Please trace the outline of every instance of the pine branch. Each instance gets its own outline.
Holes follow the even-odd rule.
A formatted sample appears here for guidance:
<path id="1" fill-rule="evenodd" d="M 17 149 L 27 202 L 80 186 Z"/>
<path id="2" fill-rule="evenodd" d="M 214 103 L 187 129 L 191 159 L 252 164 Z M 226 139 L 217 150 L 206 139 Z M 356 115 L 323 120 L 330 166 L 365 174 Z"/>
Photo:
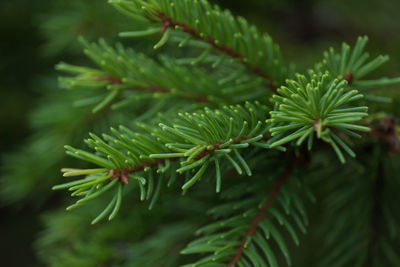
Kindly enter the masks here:
<path id="1" fill-rule="evenodd" d="M 93 111 L 98 111 L 113 102 L 119 97 L 119 101 L 110 106 L 114 109 L 124 107 L 140 100 L 153 99 L 168 99 L 175 98 L 183 103 L 194 102 L 216 106 L 240 102 L 255 99 L 266 96 L 263 88 L 261 79 L 254 79 L 242 77 L 241 81 L 228 81 L 218 73 L 212 75 L 199 68 L 188 68 L 174 64 L 170 58 L 161 57 L 161 64 L 141 54 L 136 53 L 130 49 L 125 49 L 121 44 L 114 49 L 102 40 L 99 45 L 94 43 L 90 44 L 83 39 L 81 40 L 85 47 L 85 52 L 101 69 L 95 69 L 62 63 L 57 65 L 57 69 L 75 75 L 74 77 L 60 77 L 60 87 L 68 89 L 84 88 L 88 90 L 107 88 L 108 95 L 94 107 Z M 88 103 L 94 102 L 90 98 Z M 179 80 L 178 77 L 186 77 Z M 99 92 L 103 95 L 103 89 Z"/>
<path id="2" fill-rule="evenodd" d="M 111 0 L 110 3 L 114 5 L 118 10 L 135 18 L 146 18 L 151 22 L 160 24 L 160 31 L 164 34 L 158 45 L 154 46 L 157 48 L 166 42 L 171 30 L 179 30 L 186 33 L 196 40 L 200 40 L 208 44 L 215 49 L 234 59 L 238 59 L 243 65 L 253 73 L 267 81 L 271 90 L 275 92 L 277 88 L 288 75 L 289 72 L 282 62 L 282 57 L 278 47 L 267 34 L 261 34 L 254 25 L 249 25 L 245 19 L 241 17 L 235 17 L 227 10 L 223 11 L 217 6 L 212 6 L 206 1 L 190 1 L 184 0 L 168 1 L 164 0 L 150 1 L 137 0 L 125 1 L 120 0 L 116 1 Z M 125 35 L 141 36 L 141 34 L 133 32 Z M 153 35 L 152 27 L 147 32 Z"/>
<path id="3" fill-rule="evenodd" d="M 388 60 L 388 56 L 380 56 L 366 64 L 368 53 L 363 51 L 367 42 L 367 37 L 359 37 L 352 51 L 349 45 L 343 43 L 341 54 L 336 54 L 333 48 L 324 53 L 324 60 L 316 65 L 314 70 L 310 70 L 308 80 L 304 75 L 297 74 L 297 80 L 287 80 L 286 85 L 277 90 L 278 95 L 273 95 L 272 99 L 275 105 L 275 110 L 270 112 L 272 118 L 266 121 L 275 125 L 270 129 L 273 137 L 269 142 L 271 146 L 281 145 L 297 139 L 296 145 L 299 146 L 307 140 L 308 151 L 312 148 L 315 133 L 317 137 L 330 144 L 338 156 L 341 162 L 345 164 L 345 159 L 341 149 L 354 158 L 356 153 L 341 139 L 347 135 L 358 138 L 362 136 L 355 132 L 369 132 L 370 128 L 353 123 L 367 116 L 367 106 L 352 107 L 348 104 L 361 99 L 365 97 L 349 85 L 354 85 L 364 90 L 371 86 L 381 86 L 400 82 L 399 78 L 390 79 L 386 78 L 362 82 L 361 78 L 377 69 Z M 392 133 L 383 138 L 392 143 L 392 148 L 396 150 L 398 145 Z M 383 98 L 366 95 L 367 100 L 383 101 Z M 376 131 L 371 135 L 380 135 Z"/>
<path id="4" fill-rule="evenodd" d="M 202 254 L 201 258 L 194 262 L 183 266 L 200 266 L 210 264 L 217 266 L 257 266 L 267 264 L 274 267 L 278 266 L 278 259 L 274 251 L 271 247 L 273 238 L 278 248 L 283 255 L 287 264 L 292 265 L 286 241 L 283 237 L 283 230 L 287 230 L 294 241 L 298 246 L 299 240 L 295 228 L 292 224 L 294 222 L 304 234 L 308 220 L 300 194 L 309 194 L 304 184 L 300 185 L 295 177 L 290 181 L 287 180 L 293 171 L 293 165 L 288 165 L 283 174 L 272 182 L 264 177 L 254 178 L 250 181 L 237 184 L 224 191 L 221 196 L 225 199 L 224 203 L 213 208 L 209 211 L 209 215 L 214 215 L 218 220 L 202 227 L 195 233 L 203 236 L 193 241 L 180 253 L 187 254 Z M 265 197 L 265 188 L 271 188 L 269 197 Z"/>
<path id="5" fill-rule="evenodd" d="M 180 161 L 184 161 L 186 158 L 184 154 L 170 154 L 166 153 L 166 157 L 162 157 L 162 154 L 151 154 L 149 158 L 155 158 L 153 162 L 142 162 L 137 166 L 133 168 L 127 167 L 121 170 L 116 169 L 112 169 L 107 172 L 113 175 L 110 179 L 110 181 L 116 179 L 121 182 L 125 184 L 129 184 L 129 180 L 128 176 L 131 174 L 139 173 L 143 171 L 147 168 L 155 168 L 160 165 L 165 165 L 169 162 Z M 213 154 L 217 151 L 219 151 L 224 148 L 220 148 L 227 142 L 221 142 L 213 145 L 209 149 L 203 150 L 196 156 L 193 159 L 197 161 L 200 161 L 206 157 Z M 253 137 L 244 136 L 239 139 L 231 142 L 232 145 L 242 145 L 242 142 L 250 139 L 255 137 Z M 172 155 L 174 157 L 168 157 L 168 155 Z M 262 140 L 265 138 L 261 138 L 258 140 Z M 178 156 L 179 155 L 183 156 Z"/>
<path id="6" fill-rule="evenodd" d="M 95 135 L 91 134 L 92 139 L 87 140 L 88 144 L 104 157 L 67 147 L 69 154 L 96 164 L 104 168 L 94 170 L 95 176 L 58 186 L 54 189 L 62 189 L 72 186 L 70 190 L 78 190 L 73 194 L 86 196 L 68 208 L 75 208 L 100 195 L 113 187 L 117 181 L 128 185 L 130 174 L 138 182 L 141 189 L 141 199 L 149 198 L 150 194 L 144 192 L 147 179 L 137 175 L 144 172 L 152 177 L 152 170 L 156 168 L 158 173 L 172 172 L 170 176 L 175 178 L 175 170 L 181 174 L 198 170 L 191 178 L 187 177 L 182 189 L 185 191 L 194 185 L 205 173 L 210 162 L 214 161 L 217 172 L 217 192 L 219 191 L 221 174 L 218 159 L 223 156 L 239 174 L 245 173 L 250 176 L 252 171 L 237 149 L 254 145 L 266 148 L 276 147 L 298 138 L 296 144 L 300 145 L 307 137 L 309 151 L 312 146 L 314 132 L 333 147 L 343 164 L 344 158 L 337 144 L 353 158 L 356 154 L 334 133 L 335 129 L 351 136 L 360 137 L 354 130 L 368 132 L 369 128 L 350 123 L 365 117 L 367 107 L 341 108 L 341 106 L 363 97 L 355 90 L 345 91 L 345 81 L 331 80 L 328 74 L 320 75 L 311 73 L 311 83 L 304 76 L 298 75 L 298 81 L 287 81 L 289 87 L 283 87 L 278 90 L 282 96 L 273 95 L 279 110 L 271 112 L 272 116 L 264 127 L 262 121 L 266 114 L 266 108 L 257 103 L 257 107 L 247 103 L 245 109 L 241 106 L 225 108 L 224 112 L 205 109 L 203 113 L 181 114 L 173 127 L 160 123 L 161 131 L 145 124 L 139 125 L 146 130 L 147 134 L 134 133 L 127 129 L 122 129 L 125 134 L 112 129 L 116 138 L 106 135 L 104 137 L 108 144 Z M 66 170 L 66 176 L 92 174 L 92 170 L 82 171 Z M 122 186 L 119 185 L 117 193 L 109 206 L 120 204 Z M 259 143 L 260 140 L 266 140 L 265 132 L 271 130 L 273 137 L 266 143 Z M 229 156 L 232 151 L 239 163 Z M 285 132 L 298 129 L 288 136 Z M 100 189 L 107 182 L 111 183 Z M 150 186 L 149 193 L 154 190 Z M 277 125 L 271 128 L 271 123 Z"/>
<path id="7" fill-rule="evenodd" d="M 229 113 L 213 112 L 206 109 L 203 114 L 191 114 L 180 115 L 181 125 L 168 126 L 160 123 L 163 133 L 147 125 L 141 125 L 148 134 L 136 134 L 124 129 L 125 133 L 135 138 L 131 140 L 123 134 L 112 129 L 117 138 L 106 135 L 104 137 L 112 146 L 94 135 L 86 142 L 104 157 L 67 147 L 69 153 L 79 158 L 99 165 L 105 169 L 90 170 L 84 171 L 66 170 L 66 176 L 90 174 L 88 178 L 54 187 L 60 189 L 72 186 L 70 190 L 78 190 L 72 194 L 85 197 L 69 208 L 75 208 L 111 189 L 118 182 L 128 184 L 130 175 L 137 181 L 141 190 L 141 199 L 149 198 L 150 194 L 145 192 L 146 179 L 136 174 L 144 172 L 152 177 L 152 170 L 157 169 L 158 174 L 177 170 L 179 174 L 197 171 L 191 178 L 187 177 L 182 189 L 185 191 L 194 185 L 205 173 L 210 162 L 214 159 L 217 172 L 217 192 L 219 191 L 221 174 L 217 154 L 223 155 L 239 174 L 245 173 L 251 175 L 251 170 L 237 149 L 253 145 L 267 148 L 276 147 L 296 139 L 299 146 L 308 138 L 308 150 L 312 147 L 314 133 L 332 146 L 341 161 L 345 162 L 341 148 L 354 158 L 355 154 L 349 146 L 337 135 L 339 131 L 349 136 L 360 137 L 355 131 L 369 131 L 368 127 L 352 124 L 367 115 L 367 107 L 347 107 L 348 103 L 362 98 L 358 91 L 346 89 L 346 81 L 339 82 L 327 72 L 323 74 L 310 71 L 310 80 L 301 75 L 297 75 L 297 81 L 287 80 L 287 87 L 278 88 L 279 96 L 274 94 L 275 110 L 271 112 L 271 119 L 267 120 L 267 125 L 262 127 L 262 120 L 267 116 L 249 104 L 245 105 L 250 114 L 241 106 L 224 109 Z M 126 71 L 120 63 L 121 57 L 118 53 L 126 53 L 121 47 L 115 51 L 103 42 L 103 50 L 93 44 L 88 53 L 93 60 L 106 67 L 109 73 L 120 75 Z M 116 212 L 121 202 L 122 188 L 120 184 L 116 194 L 100 217 L 107 213 L 115 203 Z M 119 87 L 125 81 L 106 75 L 106 81 Z M 86 68 L 68 67 L 65 69 L 74 72 L 90 73 Z M 272 136 L 267 143 L 259 143 L 260 140 L 265 140 L 264 132 L 270 129 Z M 105 59 L 115 58 L 117 61 L 104 62 L 102 51 L 107 51 Z M 231 135 L 234 127 L 237 131 L 235 139 Z M 239 113 L 239 125 L 233 122 Z M 239 163 L 230 156 L 230 152 L 234 153 Z M 361 45 L 357 44 L 355 50 L 359 51 Z M 352 73 L 346 78 L 352 81 Z M 160 74 L 165 72 L 159 65 Z M 346 61 L 341 59 L 343 69 Z M 156 188 L 161 187 L 161 179 Z M 147 192 L 153 192 L 152 186 Z M 176 174 L 170 173 L 171 178 Z M 149 64 L 154 67 L 155 62 Z M 202 122 L 197 124 L 196 119 Z M 182 76 L 182 72 L 176 74 Z M 157 80 L 158 76 L 152 76 Z M 104 105 L 104 100 L 100 105 Z M 152 199 L 157 199 L 157 195 Z"/>
<path id="8" fill-rule="evenodd" d="M 271 267 L 301 265 L 301 261 L 292 263 L 290 241 L 299 246 L 299 232 L 306 234 L 308 223 L 305 198 L 314 199 L 307 186 L 311 179 L 321 205 L 315 211 L 313 232 L 317 233 L 315 247 L 307 242 L 303 248 L 321 256 L 317 262 L 306 260 L 308 265 L 323 267 L 372 266 L 400 266 L 400 164 L 399 122 L 379 105 L 364 100 L 385 103 L 390 102 L 391 98 L 373 95 L 370 91 L 380 86 L 388 87 L 400 83 L 400 78 L 374 78 L 371 74 L 389 60 L 388 56 L 379 56 L 371 60 L 365 49 L 368 39 L 361 36 L 352 48 L 345 43 L 337 52 L 332 47 L 307 75 L 294 74 L 292 67 L 284 62 L 279 48 L 270 37 L 242 18 L 205 0 L 109 0 L 118 10 L 135 20 L 136 31 L 120 33 L 120 37 L 134 38 L 152 36 L 161 37 L 153 49 L 159 49 L 168 44 L 186 48 L 178 53 L 167 45 L 162 56 L 144 55 L 119 45 L 109 46 L 103 39 L 98 43 L 89 43 L 83 40 L 86 54 L 96 67 L 75 66 L 62 62 L 56 68 L 68 74 L 60 79 L 60 87 L 71 90 L 45 99 L 43 109 L 34 116 L 34 130 L 40 130 L 29 145 L 22 145 L 20 155 L 6 155 L 4 163 L 7 177 L 1 180 L 1 192 L 14 201 L 29 198 L 35 206 L 46 200 L 46 194 L 40 194 L 49 185 L 42 177 L 52 177 L 51 171 L 63 159 L 58 149 L 61 143 L 71 142 L 90 129 L 97 133 L 104 133 L 104 125 L 127 124 L 100 136 L 91 133 L 86 141 L 88 151 L 66 146 L 67 153 L 80 160 L 84 169 L 62 168 L 64 177 L 74 179 L 52 189 L 66 189 L 79 200 L 66 210 L 85 206 L 79 212 L 67 215 L 52 211 L 46 217 L 46 229 L 37 243 L 43 261 L 52 266 L 177 266 L 183 262 L 192 262 L 187 267 L 206 266 Z M 82 12 L 44 17 L 45 34 L 57 36 L 45 49 L 48 53 L 72 52 L 69 35 L 90 31 L 110 31 L 119 21 L 107 16 L 94 2 L 77 4 Z M 119 214 L 118 221 L 89 229 L 86 216 L 93 216 L 92 225 L 106 218 L 112 220 Z M 207 223 L 196 232 L 197 238 L 180 252 L 186 256 L 179 258 L 179 251 L 191 236 L 194 225 Z M 165 189 L 177 183 L 187 197 L 179 197 L 176 191 Z M 317 139 L 326 142 L 311 155 L 302 145 L 306 142 L 308 151 L 317 145 Z M 336 162 L 324 146 L 332 147 L 343 165 Z M 295 168 L 302 159 L 311 159 L 308 168 Z M 297 156 L 295 160 L 286 158 L 284 145 Z M 117 112 L 99 112 L 107 107 Z M 352 157 L 345 163 L 344 151 Z M 90 109 L 98 114 L 88 117 Z M 364 136 L 362 143 L 353 141 Z M 148 205 L 141 205 L 139 201 L 148 201 Z M 103 208 L 99 215 L 96 208 Z"/>
<path id="9" fill-rule="evenodd" d="M 339 82 L 327 73 L 323 74 L 316 74 L 310 70 L 309 79 L 302 75 L 297 75 L 297 80 L 287 80 L 287 87 L 283 86 L 277 90 L 281 96 L 275 95 L 272 98 L 275 104 L 275 110 L 270 112 L 272 118 L 266 121 L 274 126 L 270 130 L 273 136 L 277 138 L 270 141 L 271 147 L 284 144 L 293 140 L 297 140 L 295 145 L 299 146 L 308 139 L 308 151 L 312 148 L 315 133 L 317 138 L 321 139 L 330 144 L 335 151 L 342 163 L 346 162 L 341 150 L 342 149 L 347 152 L 350 156 L 355 157 L 355 152 L 336 134 L 339 132 L 354 137 L 362 137 L 352 131 L 368 132 L 370 128 L 353 123 L 360 120 L 367 115 L 367 106 L 355 107 L 348 106 L 350 103 L 363 98 L 363 95 L 356 90 L 348 90 L 346 87 L 346 81 Z"/>
<path id="10" fill-rule="evenodd" d="M 369 53 L 364 51 L 369 38 L 365 36 L 363 37 L 359 37 L 353 48 L 352 48 L 347 44 L 343 42 L 340 54 L 335 52 L 334 48 L 330 48 L 329 50 L 324 52 L 323 58 L 322 62 L 317 63 L 314 68 L 317 73 L 322 73 L 329 71 L 333 77 L 347 81 L 347 84 L 360 90 L 364 91 L 375 88 L 379 86 L 386 86 L 400 83 L 400 77 L 390 78 L 385 77 L 371 80 L 364 80 L 363 78 L 376 70 L 389 60 L 388 55 L 380 55 L 371 61 L 367 61 L 369 57 Z M 380 97 L 372 95 L 366 95 L 366 99 L 369 100 L 379 102 L 390 102 L 390 99 L 384 97 Z"/>
<path id="11" fill-rule="evenodd" d="M 185 32 L 189 34 L 194 38 L 200 40 L 204 40 L 205 37 L 207 43 L 211 45 L 214 48 L 234 59 L 239 59 L 242 64 L 249 70 L 255 74 L 268 81 L 271 90 L 275 93 L 277 89 L 275 85 L 274 81 L 272 77 L 264 73 L 262 69 L 258 67 L 252 67 L 250 64 L 246 62 L 246 58 L 243 54 L 238 54 L 231 48 L 223 44 L 217 44 L 218 41 L 214 39 L 209 35 L 201 36 L 201 34 L 197 32 L 195 28 L 192 28 L 185 24 L 181 22 L 173 22 L 173 19 L 171 17 L 167 17 L 165 14 L 157 10 L 156 11 L 162 23 L 161 33 L 165 33 L 168 28 L 176 29 L 174 28 L 180 28 Z"/>
<path id="12" fill-rule="evenodd" d="M 250 230 L 246 234 L 242 241 L 241 245 L 238 250 L 236 255 L 228 265 L 229 267 L 233 266 L 238 263 L 243 254 L 246 245 L 249 239 L 254 236 L 259 226 L 259 224 L 264 218 L 267 214 L 268 209 L 274 201 L 279 192 L 281 187 L 285 184 L 287 180 L 290 176 L 294 169 L 293 165 L 289 165 L 286 169 L 281 177 L 276 181 L 272 190 L 269 195 L 268 201 L 263 205 L 256 217 L 253 221 Z"/>
<path id="13" fill-rule="evenodd" d="M 145 133 L 136 133 L 122 126 L 120 132 L 112 128 L 113 136 L 103 135 L 104 140 L 93 134 L 85 142 L 98 153 L 91 153 L 66 146 L 68 154 L 83 160 L 91 162 L 102 168 L 95 169 L 79 170 L 73 169 L 64 169 L 64 176 L 71 176 L 88 175 L 86 178 L 57 186 L 53 189 L 63 189 L 70 188 L 74 196 L 84 196 L 73 205 L 67 209 L 76 208 L 101 195 L 119 183 L 115 198 L 120 199 L 121 191 L 121 184 L 128 184 L 130 179 L 137 181 L 141 191 L 141 200 L 152 198 L 157 199 L 161 186 L 163 174 L 170 177 L 169 185 L 174 182 L 177 173 L 186 175 L 186 180 L 182 187 L 185 192 L 201 179 L 211 162 L 216 166 L 217 192 L 219 192 L 221 175 L 226 169 L 233 168 L 240 174 L 252 175 L 251 170 L 240 150 L 250 147 L 257 150 L 257 147 L 268 148 L 264 141 L 267 137 L 266 133 L 269 128 L 260 121 L 266 116 L 268 109 L 258 103 L 253 104 L 247 103 L 244 107 L 240 106 L 226 107 L 222 110 L 213 111 L 207 108 L 202 112 L 190 114 L 180 114 L 173 122 L 172 127 L 164 124 L 160 124 L 161 129 L 145 124 L 139 124 Z M 154 169 L 159 175 L 157 189 L 153 191 L 153 173 Z M 121 204 L 112 200 L 110 206 Z M 146 192 L 144 186 L 148 186 Z M 106 216 L 104 212 L 101 217 Z"/>

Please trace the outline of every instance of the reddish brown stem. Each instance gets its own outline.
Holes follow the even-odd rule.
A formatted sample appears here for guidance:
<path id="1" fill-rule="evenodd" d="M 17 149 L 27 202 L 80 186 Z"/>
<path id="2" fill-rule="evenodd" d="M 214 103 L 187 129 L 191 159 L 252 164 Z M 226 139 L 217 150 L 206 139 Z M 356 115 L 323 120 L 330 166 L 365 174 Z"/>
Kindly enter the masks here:
<path id="1" fill-rule="evenodd" d="M 155 167 L 166 163 L 166 161 L 176 161 L 181 159 L 184 157 L 173 157 L 171 158 L 167 157 L 165 158 L 155 159 L 154 162 L 143 162 L 133 168 L 127 167 L 121 170 L 113 169 L 109 170 L 108 173 L 113 175 L 109 181 L 116 179 L 125 184 L 129 184 L 129 175 L 135 173 L 143 171 L 147 167 Z M 199 160 L 202 158 L 215 152 L 225 142 L 219 142 L 221 143 L 214 144 L 212 148 L 208 150 L 208 148 L 195 157 L 195 160 Z M 243 136 L 243 137 L 235 141 L 231 144 L 238 144 L 242 141 L 247 139 L 247 136 Z"/>
<path id="2" fill-rule="evenodd" d="M 318 132 L 319 126 L 320 128 L 320 123 L 321 123 L 323 122 L 319 119 L 316 119 L 313 124 L 313 128 L 315 132 Z M 323 125 L 322 124 L 321 130 L 323 131 L 325 130 L 325 126 Z"/>
<path id="3" fill-rule="evenodd" d="M 118 78 L 114 77 L 110 75 L 107 75 L 104 79 L 108 81 L 111 85 L 121 85 L 122 83 L 122 81 Z"/>
<path id="4" fill-rule="evenodd" d="M 352 82 L 354 77 L 352 72 L 347 73 L 346 75 L 344 75 L 343 79 L 346 80 L 349 85 L 351 85 Z"/>
<path id="5" fill-rule="evenodd" d="M 110 179 L 110 181 L 117 179 L 121 182 L 127 184 L 129 184 L 129 175 L 135 173 L 143 171 L 146 167 L 153 167 L 157 166 L 161 164 L 165 164 L 167 160 L 171 161 L 175 161 L 181 158 L 163 158 L 161 159 L 157 159 L 153 162 L 143 162 L 133 168 L 127 167 L 121 170 L 112 169 L 108 171 L 109 174 L 113 174 L 113 175 Z"/>
<path id="6" fill-rule="evenodd" d="M 241 245 L 238 249 L 236 254 L 227 267 L 233 267 L 241 258 L 245 249 L 245 245 L 250 237 L 252 237 L 256 232 L 258 228 L 259 223 L 263 220 L 266 215 L 269 208 L 275 199 L 279 192 L 281 188 L 286 182 L 291 174 L 294 170 L 293 163 L 286 168 L 286 169 L 280 178 L 278 178 L 272 190 L 269 195 L 268 201 L 262 207 L 256 217 L 253 221 L 251 227 L 248 231 L 245 236 L 242 240 Z"/>
<path id="7" fill-rule="evenodd" d="M 177 26 L 181 28 L 185 32 L 189 34 L 196 39 L 205 41 L 211 45 L 211 46 L 220 51 L 235 59 L 239 59 L 242 64 L 248 69 L 255 74 L 261 77 L 266 80 L 269 84 L 270 89 L 275 93 L 277 93 L 277 89 L 273 80 L 272 77 L 264 73 L 264 72 L 261 68 L 252 66 L 245 61 L 245 56 L 237 53 L 231 48 L 223 44 L 217 44 L 216 40 L 209 35 L 205 35 L 206 40 L 195 30 L 197 29 L 192 28 L 185 24 L 181 22 L 173 22 L 172 18 L 168 17 L 163 13 L 157 10 L 155 11 L 162 22 L 161 32 L 164 33 L 167 28 L 174 28 Z"/>
<path id="8" fill-rule="evenodd" d="M 108 84 L 115 85 L 119 85 L 123 84 L 122 80 L 116 77 L 109 75 L 105 75 L 107 76 L 100 76 L 99 79 L 101 80 L 105 80 L 110 83 Z M 144 87 L 136 86 L 135 89 L 150 89 L 152 92 L 157 93 L 166 93 L 169 91 L 165 88 L 154 85 L 150 85 L 149 87 Z M 190 93 L 192 94 L 186 97 L 192 99 L 193 99 L 197 102 L 202 103 L 210 103 L 210 101 L 207 97 L 194 93 Z"/>

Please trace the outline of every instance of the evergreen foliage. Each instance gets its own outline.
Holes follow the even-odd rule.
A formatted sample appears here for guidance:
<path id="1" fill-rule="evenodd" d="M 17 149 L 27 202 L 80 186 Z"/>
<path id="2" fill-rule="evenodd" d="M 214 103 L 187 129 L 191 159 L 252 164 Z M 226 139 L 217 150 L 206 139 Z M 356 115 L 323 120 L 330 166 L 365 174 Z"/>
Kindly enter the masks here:
<path id="1" fill-rule="evenodd" d="M 397 208 L 400 176 L 398 167 L 400 147 L 398 121 L 389 114 L 391 101 L 398 102 L 398 92 L 385 89 L 400 84 L 400 78 L 381 76 L 380 67 L 390 59 L 385 55 L 370 60 L 366 50 L 367 36 L 359 37 L 353 47 L 343 42 L 339 53 L 333 47 L 324 52 L 320 61 L 304 70 L 296 70 L 294 62 L 284 60 L 279 47 L 270 36 L 245 19 L 206 0 L 109 0 L 110 4 L 129 19 L 133 29 L 119 34 L 125 43 L 112 46 L 104 39 L 94 42 L 78 37 L 88 61 L 73 58 L 74 64 L 62 62 L 55 67 L 63 76 L 58 79 L 62 92 L 49 94 L 43 101 L 50 104 L 34 113 L 38 134 L 26 150 L 44 151 L 39 158 L 26 160 L 25 164 L 34 166 L 44 162 L 33 179 L 25 168 L 14 168 L 22 158 L 19 153 L 6 159 L 7 175 L 2 180 L 2 196 L 11 203 L 44 192 L 52 185 L 53 190 L 65 190 L 78 200 L 66 207 L 69 212 L 50 212 L 44 218 L 47 229 L 36 243 L 41 260 L 52 266 L 302 266 L 297 250 L 305 252 L 312 266 L 400 266 L 399 236 L 398 229 L 400 213 Z M 56 165 L 62 156 L 58 148 L 60 143 L 65 144 L 66 153 L 74 158 L 61 171 L 65 179 L 49 179 L 45 172 Z M 45 32 L 53 23 L 62 28 L 72 19 L 68 16 L 45 22 Z M 67 45 L 67 39 L 60 38 L 59 43 L 48 44 L 54 54 Z M 27 180 L 22 186 L 10 182 L 14 175 Z M 89 132 L 85 151 L 77 139 Z M 42 195 L 42 202 L 50 199 L 48 191 Z M 375 88 L 388 93 L 384 96 Z"/>

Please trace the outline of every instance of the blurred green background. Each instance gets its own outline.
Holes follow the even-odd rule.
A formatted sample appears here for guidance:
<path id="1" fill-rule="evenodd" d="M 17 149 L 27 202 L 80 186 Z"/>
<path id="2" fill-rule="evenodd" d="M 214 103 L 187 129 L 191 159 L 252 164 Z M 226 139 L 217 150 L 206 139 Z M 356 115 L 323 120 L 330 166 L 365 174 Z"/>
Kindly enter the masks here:
<path id="1" fill-rule="evenodd" d="M 117 32 L 134 28 L 133 22 L 119 14 L 103 0 L 72 1 L 16 0 L 0 2 L 0 108 L 0 136 L 1 168 L 0 253 L 2 266 L 35 266 L 42 265 L 34 245 L 36 240 L 45 227 L 41 217 L 42 213 L 60 207 L 60 197 L 51 193 L 50 186 L 60 180 L 58 170 L 65 160 L 61 143 L 56 153 L 48 147 L 40 143 L 55 136 L 45 134 L 55 131 L 54 127 L 59 127 L 57 140 L 69 142 L 69 137 L 61 138 L 68 125 L 43 120 L 42 113 L 51 112 L 52 105 L 64 95 L 57 87 L 57 74 L 53 66 L 61 60 L 77 63 L 86 61 L 76 38 L 81 34 L 90 40 L 96 40 L 102 36 L 111 41 L 117 40 Z M 368 35 L 370 39 L 369 50 L 374 55 L 380 53 L 390 55 L 391 61 L 381 71 L 390 76 L 400 76 L 400 1 L 396 0 L 377 1 L 339 0 L 324 1 L 308 0 L 250 0 L 244 1 L 220 0 L 214 1 L 251 21 L 270 34 L 281 47 L 287 60 L 294 61 L 300 70 L 311 66 L 328 46 L 338 47 L 342 41 L 353 43 L 358 35 Z M 74 128 L 70 131 L 80 131 Z"/>

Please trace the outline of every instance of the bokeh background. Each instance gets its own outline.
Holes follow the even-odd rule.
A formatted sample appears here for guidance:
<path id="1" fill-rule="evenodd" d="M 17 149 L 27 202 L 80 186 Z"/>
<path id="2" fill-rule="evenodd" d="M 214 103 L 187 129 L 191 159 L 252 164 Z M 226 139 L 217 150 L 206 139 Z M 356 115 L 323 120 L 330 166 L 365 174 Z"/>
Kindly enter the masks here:
<path id="1" fill-rule="evenodd" d="M 91 41 L 102 37 L 111 42 L 116 41 L 118 32 L 135 28 L 133 22 L 119 14 L 103 0 L 68 1 L 58 0 L 15 0 L 0 2 L 0 145 L 1 161 L 0 184 L 0 253 L 2 266 L 39 266 L 53 263 L 45 259 L 47 253 L 52 253 L 56 237 L 46 234 L 47 230 L 57 224 L 54 214 L 62 209 L 62 198 L 50 190 L 51 186 L 60 181 L 59 168 L 70 160 L 64 154 L 62 146 L 67 143 L 75 143 L 82 139 L 92 123 L 77 124 L 71 123 L 81 110 L 70 105 L 69 99 L 71 92 L 66 93 L 57 87 L 57 74 L 53 66 L 60 61 L 78 63 L 87 62 L 76 39 L 81 34 Z M 338 47 L 343 41 L 354 43 L 358 35 L 369 35 L 369 50 L 372 55 L 389 54 L 392 60 L 380 70 L 391 77 L 400 75 L 400 0 L 370 0 L 366 1 L 354 0 L 250 0 L 244 1 L 214 0 L 219 4 L 246 18 L 270 34 L 280 46 L 286 58 L 295 62 L 299 70 L 309 67 L 320 58 L 323 51 L 330 46 Z M 131 44 L 140 47 L 146 44 Z"/>

